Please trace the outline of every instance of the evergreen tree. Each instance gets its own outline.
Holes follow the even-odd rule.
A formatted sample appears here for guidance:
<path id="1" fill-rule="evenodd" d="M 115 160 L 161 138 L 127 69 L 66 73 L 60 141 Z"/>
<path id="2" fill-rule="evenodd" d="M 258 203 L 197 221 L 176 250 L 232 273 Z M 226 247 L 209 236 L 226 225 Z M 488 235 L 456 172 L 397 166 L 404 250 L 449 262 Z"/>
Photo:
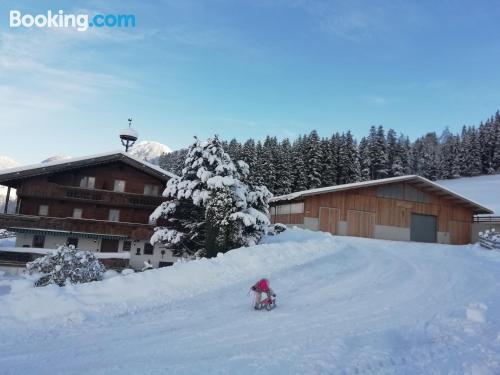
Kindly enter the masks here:
<path id="1" fill-rule="evenodd" d="M 389 129 L 387 133 L 387 168 L 386 166 L 387 172 L 387 177 L 392 177 L 397 175 L 395 169 L 398 169 L 397 173 L 402 173 L 402 161 L 400 156 L 397 161 L 397 166 L 395 165 L 396 159 L 399 155 L 399 149 L 398 151 L 399 146 L 397 140 L 396 133 L 393 129 Z"/>
<path id="2" fill-rule="evenodd" d="M 274 194 L 277 195 L 282 195 L 291 193 L 292 189 L 293 178 L 292 169 L 292 147 L 289 140 L 286 137 L 280 144 L 278 148 L 278 153 L 276 157 L 276 184 Z"/>
<path id="3" fill-rule="evenodd" d="M 307 156 L 306 160 L 307 180 L 307 185 L 308 189 L 319 188 L 321 185 L 322 159 L 321 146 L 319 137 L 317 131 L 313 130 L 310 134 L 307 139 Z"/>
<path id="4" fill-rule="evenodd" d="M 187 254 L 213 255 L 214 251 L 225 251 L 233 247 L 254 244 L 259 240 L 268 224 L 268 200 L 271 195 L 265 186 L 248 185 L 241 181 L 242 174 L 248 174 L 248 165 L 242 161 L 233 164 L 229 155 L 224 151 L 218 137 L 202 142 L 196 139 L 189 149 L 181 177 L 170 179 L 163 195 L 167 198 L 151 215 L 151 222 L 159 224 L 151 239 L 151 243 L 161 242 L 177 256 Z M 232 199 L 229 206 L 228 195 Z M 225 205 L 224 210 L 220 209 L 221 205 Z M 207 207 L 211 208 L 207 214 Z M 229 226 L 226 222 L 231 222 Z"/>
<path id="5" fill-rule="evenodd" d="M 369 154 L 369 150 L 368 139 L 365 137 L 363 137 L 360 142 L 359 147 L 359 152 L 360 174 L 360 180 L 365 181 L 370 180 L 371 162 Z"/>
<path id="6" fill-rule="evenodd" d="M 250 183 L 256 183 L 255 178 L 255 173 L 257 173 L 257 156 L 255 142 L 253 139 L 249 139 L 243 144 L 241 151 L 241 160 L 247 163 L 250 171 L 247 177 L 247 181 Z"/>
<path id="7" fill-rule="evenodd" d="M 294 169 L 293 178 L 293 192 L 307 190 L 307 178 L 305 160 L 305 137 L 298 136 L 300 137 L 294 142 L 293 147 L 293 153 L 292 157 Z"/>
<path id="8" fill-rule="evenodd" d="M 339 158 L 339 167 L 341 171 L 339 174 L 339 184 L 343 184 L 356 182 L 361 180 L 361 166 L 360 168 L 358 149 L 350 131 L 348 131 L 344 136 L 344 134 L 340 137 Z"/>
<path id="9" fill-rule="evenodd" d="M 336 174 L 336 165 L 335 165 L 333 152 L 330 141 L 327 139 L 322 139 L 320 143 L 321 145 L 322 162 L 321 181 L 321 186 L 323 187 L 335 185 L 337 177 Z"/>
<path id="10" fill-rule="evenodd" d="M 368 140 L 368 150 L 370 162 L 370 179 L 379 179 L 387 177 L 387 149 L 385 137 L 383 127 L 381 126 L 378 127 L 372 126 L 370 130 L 370 134 Z"/>
<path id="11" fill-rule="evenodd" d="M 211 196 L 207 203 L 205 214 L 206 232 L 206 247 L 205 256 L 210 257 L 215 257 L 220 252 L 224 252 L 239 245 L 238 236 L 238 227 L 235 221 L 230 220 L 231 215 L 236 212 L 236 208 L 233 206 L 233 202 L 230 189 L 226 187 L 220 187 L 211 192 Z"/>

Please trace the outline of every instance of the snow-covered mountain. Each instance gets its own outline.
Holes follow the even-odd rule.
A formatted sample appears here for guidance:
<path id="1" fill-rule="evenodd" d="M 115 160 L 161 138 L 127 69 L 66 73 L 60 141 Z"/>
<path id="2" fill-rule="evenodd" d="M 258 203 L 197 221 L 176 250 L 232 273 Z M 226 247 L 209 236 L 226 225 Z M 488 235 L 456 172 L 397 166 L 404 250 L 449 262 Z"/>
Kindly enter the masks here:
<path id="1" fill-rule="evenodd" d="M 0 169 L 12 168 L 20 165 L 20 163 L 19 163 L 13 159 L 6 156 L 0 156 Z"/>
<path id="2" fill-rule="evenodd" d="M 167 146 L 161 143 L 154 141 L 140 141 L 132 147 L 129 153 L 134 156 L 154 164 L 158 165 L 160 156 L 165 153 L 170 153 L 171 149 Z"/>
<path id="3" fill-rule="evenodd" d="M 54 155 L 56 156 L 52 156 L 42 161 L 42 163 L 46 163 L 51 162 L 68 159 L 72 158 L 70 157 L 72 156 L 62 155 Z"/>

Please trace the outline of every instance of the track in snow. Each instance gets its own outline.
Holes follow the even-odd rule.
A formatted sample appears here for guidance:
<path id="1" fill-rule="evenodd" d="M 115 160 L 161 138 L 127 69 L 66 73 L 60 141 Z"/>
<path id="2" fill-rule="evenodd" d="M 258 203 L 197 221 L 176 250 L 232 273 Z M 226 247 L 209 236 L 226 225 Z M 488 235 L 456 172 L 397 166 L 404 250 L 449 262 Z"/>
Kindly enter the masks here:
<path id="1" fill-rule="evenodd" d="M 62 327 L 50 327 L 3 329 L 4 338 L 0 343 L 0 374 L 94 373 L 195 374 L 406 374 L 500 374 L 500 340 L 500 254 L 482 252 L 476 248 L 330 237 L 331 251 L 304 264 L 270 272 L 271 283 L 278 296 L 278 307 L 271 312 L 253 311 L 247 291 L 253 280 L 247 278 L 193 297 L 179 298 L 167 303 L 156 303 L 153 307 L 140 306 L 135 313 L 116 314 L 113 318 L 93 318 L 83 322 Z M 303 246 L 324 246 L 324 236 L 316 242 L 304 242 Z M 280 240 L 297 237 L 298 230 Z"/>

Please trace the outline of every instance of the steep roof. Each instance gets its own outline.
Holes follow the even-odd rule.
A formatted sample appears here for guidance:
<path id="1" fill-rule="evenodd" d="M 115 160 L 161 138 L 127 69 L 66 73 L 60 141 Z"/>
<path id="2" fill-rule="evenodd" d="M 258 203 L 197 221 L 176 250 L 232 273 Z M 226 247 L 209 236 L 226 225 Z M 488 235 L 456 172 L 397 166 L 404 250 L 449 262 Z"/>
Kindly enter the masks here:
<path id="1" fill-rule="evenodd" d="M 407 175 L 405 176 L 393 177 L 389 178 L 338 185 L 301 191 L 271 198 L 270 202 L 290 201 L 309 196 L 356 189 L 400 182 L 407 182 L 423 190 L 432 194 L 445 197 L 461 205 L 472 209 L 475 214 L 493 214 L 493 211 L 455 192 L 425 178 L 417 175 Z"/>
<path id="2" fill-rule="evenodd" d="M 121 161 L 148 174 L 165 181 L 176 175 L 155 165 L 142 160 L 124 152 L 118 151 L 74 158 L 58 160 L 51 162 L 41 163 L 5 169 L 0 171 L 0 185 L 26 178 L 35 176 L 64 171 L 90 166 L 98 165 L 116 161 Z"/>

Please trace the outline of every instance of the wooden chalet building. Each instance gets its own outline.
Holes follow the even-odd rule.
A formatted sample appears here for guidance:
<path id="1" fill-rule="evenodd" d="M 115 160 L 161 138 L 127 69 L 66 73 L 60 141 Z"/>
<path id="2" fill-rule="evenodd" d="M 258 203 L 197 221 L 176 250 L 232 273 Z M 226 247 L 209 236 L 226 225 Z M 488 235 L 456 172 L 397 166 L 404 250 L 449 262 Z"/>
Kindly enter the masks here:
<path id="1" fill-rule="evenodd" d="M 156 267 L 170 265 L 174 261 L 170 251 L 149 245 L 149 239 L 153 231 L 153 226 L 149 224 L 149 215 L 163 201 L 161 194 L 168 180 L 175 175 L 154 165 L 143 161 L 123 152 L 116 152 L 86 157 L 67 159 L 58 161 L 2 170 L 0 174 L 0 184 L 16 190 L 17 197 L 16 210 L 14 214 L 0 213 L 0 227 L 16 233 L 16 247 L 35 248 L 55 248 L 59 245 L 75 245 L 77 248 L 99 252 L 130 252 L 130 265 L 135 268 L 142 268 L 144 261 L 149 261 Z M 10 202 L 8 192 L 6 202 Z"/>
<path id="2" fill-rule="evenodd" d="M 466 244 L 471 242 L 471 228 L 474 216 L 478 214 L 492 214 L 491 210 L 420 176 L 411 175 L 314 189 L 271 198 L 271 219 L 273 223 L 280 223 L 333 233 L 331 234 L 405 241 L 434 242 L 449 244 Z"/>

